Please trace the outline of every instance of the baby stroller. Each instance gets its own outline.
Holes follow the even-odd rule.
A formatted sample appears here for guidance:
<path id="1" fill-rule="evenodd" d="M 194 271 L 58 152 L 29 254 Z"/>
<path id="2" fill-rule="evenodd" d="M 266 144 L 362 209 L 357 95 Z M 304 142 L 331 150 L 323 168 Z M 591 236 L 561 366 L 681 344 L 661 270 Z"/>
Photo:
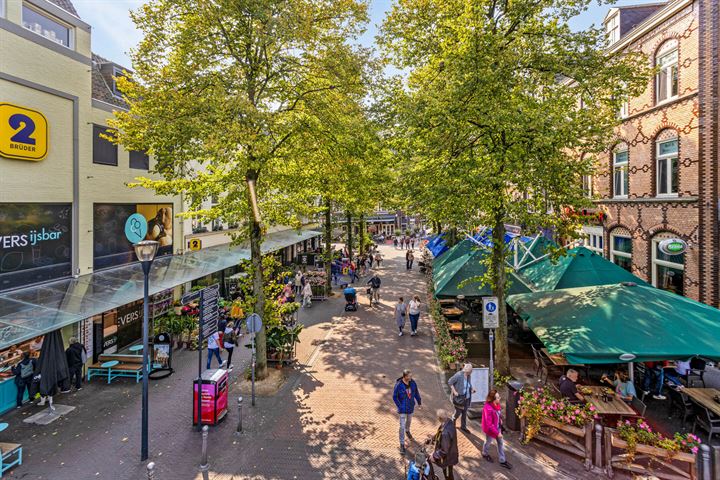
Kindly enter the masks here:
<path id="1" fill-rule="evenodd" d="M 357 294 L 355 289 L 351 287 L 348 287 L 343 290 L 346 302 L 344 311 L 357 311 L 358 309 Z"/>
<path id="2" fill-rule="evenodd" d="M 434 467 L 431 461 L 428 451 L 428 447 L 432 445 L 432 436 L 426 440 L 426 441 L 418 450 L 415 454 L 415 459 L 410 461 L 408 466 L 406 480 L 439 480 L 439 478 L 434 472 Z"/>

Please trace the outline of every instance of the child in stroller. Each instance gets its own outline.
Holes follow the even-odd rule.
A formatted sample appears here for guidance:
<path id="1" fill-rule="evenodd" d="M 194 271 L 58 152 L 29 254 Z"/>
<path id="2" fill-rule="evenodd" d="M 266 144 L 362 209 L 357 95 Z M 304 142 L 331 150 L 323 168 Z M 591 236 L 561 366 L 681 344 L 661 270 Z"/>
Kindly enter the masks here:
<path id="1" fill-rule="evenodd" d="M 345 307 L 345 311 L 357 311 L 358 309 L 357 294 L 356 289 L 351 286 L 347 285 L 346 286 L 343 291 L 346 302 Z"/>
<path id="2" fill-rule="evenodd" d="M 432 437 L 428 437 L 424 444 L 415 452 L 415 459 L 410 461 L 407 470 L 407 480 L 439 480 L 439 478 L 434 472 L 434 467 L 431 461 L 431 456 L 428 452 L 428 448 L 432 446 Z"/>

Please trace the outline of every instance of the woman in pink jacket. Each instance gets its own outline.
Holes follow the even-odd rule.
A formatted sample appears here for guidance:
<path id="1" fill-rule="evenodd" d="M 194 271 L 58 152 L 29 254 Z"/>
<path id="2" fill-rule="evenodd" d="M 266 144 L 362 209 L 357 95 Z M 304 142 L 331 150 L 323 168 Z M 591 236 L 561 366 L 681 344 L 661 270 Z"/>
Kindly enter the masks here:
<path id="1" fill-rule="evenodd" d="M 486 436 L 482 451 L 482 456 L 489 462 L 494 461 L 489 454 L 489 449 L 492 439 L 496 441 L 500 465 L 508 469 L 513 468 L 507 461 L 505 456 L 501 423 L 501 398 L 496 389 L 491 389 L 487 397 L 484 406 L 482 416 L 482 429 Z"/>

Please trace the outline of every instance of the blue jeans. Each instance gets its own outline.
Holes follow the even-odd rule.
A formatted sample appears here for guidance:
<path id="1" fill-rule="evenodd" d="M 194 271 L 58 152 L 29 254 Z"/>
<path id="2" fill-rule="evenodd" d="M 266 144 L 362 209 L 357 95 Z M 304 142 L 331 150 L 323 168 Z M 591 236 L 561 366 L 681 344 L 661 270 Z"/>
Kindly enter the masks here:
<path id="1" fill-rule="evenodd" d="M 213 355 L 216 356 L 220 367 L 221 364 L 222 366 L 222 359 L 220 353 L 220 349 L 218 348 L 212 349 L 208 348 L 207 367 L 205 368 L 209 369 L 211 368 L 211 364 L 213 356 Z"/>
<path id="2" fill-rule="evenodd" d="M 413 332 L 417 331 L 418 323 L 419 318 L 420 314 L 409 314 L 410 321 L 411 325 L 411 331 L 413 331 Z"/>
<path id="3" fill-rule="evenodd" d="M 506 462 L 506 455 L 505 457 L 503 438 L 495 438 L 491 437 L 486 434 L 486 439 L 483 446 L 482 451 L 482 455 L 489 455 L 489 448 L 492 440 L 496 440 L 497 448 L 498 452 L 499 462 L 502 463 Z"/>
<path id="4" fill-rule="evenodd" d="M 664 372 L 663 368 L 659 366 L 656 366 L 651 369 L 646 369 L 646 373 L 643 382 L 643 391 L 651 391 L 651 380 L 656 378 L 656 390 L 653 390 L 655 395 L 661 395 L 664 382 Z"/>

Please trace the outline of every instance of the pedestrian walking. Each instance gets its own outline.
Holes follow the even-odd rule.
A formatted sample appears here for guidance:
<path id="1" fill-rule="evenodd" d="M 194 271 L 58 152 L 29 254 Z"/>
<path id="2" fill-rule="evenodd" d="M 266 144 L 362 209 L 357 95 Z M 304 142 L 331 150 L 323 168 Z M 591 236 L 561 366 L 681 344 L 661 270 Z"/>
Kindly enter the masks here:
<path id="1" fill-rule="evenodd" d="M 376 305 L 379 304 L 379 297 L 380 299 L 379 293 L 381 284 L 381 280 L 378 274 L 375 272 L 368 282 L 366 284 L 370 285 L 371 291 L 370 304 L 371 306 L 374 300 Z"/>
<path id="2" fill-rule="evenodd" d="M 374 258 L 374 254 L 371 252 L 368 256 L 369 268 L 371 269 L 373 266 Z"/>
<path id="3" fill-rule="evenodd" d="M 412 267 L 414 260 L 414 255 L 412 250 L 408 250 L 406 254 L 406 269 L 410 270 Z"/>
<path id="4" fill-rule="evenodd" d="M 310 307 L 312 302 L 311 303 L 312 295 L 312 289 L 309 281 L 308 280 L 303 288 L 302 295 L 303 301 L 302 303 L 303 307 Z"/>
<path id="5" fill-rule="evenodd" d="M 238 335 L 235 329 L 233 322 L 228 322 L 225 329 L 223 337 L 223 346 L 228 353 L 227 362 L 227 370 L 233 370 L 234 366 L 231 362 L 234 349 L 238 344 Z"/>
<path id="6" fill-rule="evenodd" d="M 396 381 L 393 393 L 393 399 L 399 415 L 399 430 L 400 452 L 405 454 L 405 435 L 411 440 L 413 439 L 410 431 L 412 418 L 416 402 L 419 407 L 422 402 L 416 382 L 412 378 L 410 370 L 404 369 L 401 376 Z"/>
<path id="7" fill-rule="evenodd" d="M 489 448 L 492 440 L 495 440 L 497 447 L 499 461 L 501 466 L 508 469 L 513 467 L 507 462 L 504 450 L 504 445 L 502 432 L 501 405 L 501 399 L 500 395 L 496 389 L 491 389 L 486 399 L 482 414 L 482 429 L 486 437 L 482 450 L 482 457 L 492 464 L 493 460 L 489 453 Z"/>
<path id="8" fill-rule="evenodd" d="M 395 237 L 393 239 L 393 244 L 395 249 L 399 248 L 398 247 L 398 239 L 399 238 Z"/>
<path id="9" fill-rule="evenodd" d="M 415 247 L 415 239 L 414 235 L 411 239 L 411 249 L 414 249 Z"/>
<path id="10" fill-rule="evenodd" d="M 453 419 L 448 414 L 446 411 L 441 409 L 437 411 L 437 419 L 441 423 L 434 437 L 434 451 L 432 457 L 432 461 L 442 469 L 445 480 L 454 480 L 453 467 L 459 463 L 459 455 L 457 439 L 457 433 Z"/>
<path id="11" fill-rule="evenodd" d="M 403 329 L 405 325 L 406 321 L 407 313 L 407 306 L 405 302 L 403 297 L 399 297 L 399 300 L 395 307 L 394 312 L 395 321 L 397 326 L 399 330 L 399 336 L 403 336 Z"/>
<path id="12" fill-rule="evenodd" d="M 294 282 L 295 292 L 296 296 L 300 296 L 302 291 L 303 281 L 303 275 L 301 271 L 297 270 L 294 280 Z"/>
<path id="13" fill-rule="evenodd" d="M 374 257 L 375 258 L 375 262 L 377 266 L 377 268 L 379 268 L 381 267 L 381 263 L 383 259 L 380 253 L 381 252 L 377 252 Z"/>
<path id="14" fill-rule="evenodd" d="M 21 361 L 12 368 L 12 371 L 15 375 L 15 383 L 17 387 L 16 404 L 19 409 L 22 405 L 26 388 L 30 396 L 30 386 L 32 385 L 34 374 L 37 368 L 37 362 L 35 359 L 31 358 L 29 352 L 23 352 Z"/>
<path id="15" fill-rule="evenodd" d="M 336 261 L 331 264 L 331 271 L 332 281 L 335 286 L 338 282 L 339 276 L 341 272 L 341 265 Z"/>
<path id="16" fill-rule="evenodd" d="M 419 322 L 421 304 L 419 296 L 415 295 L 408 305 L 408 316 L 410 320 L 411 326 L 411 336 L 417 336 L 418 320 Z"/>
<path id="17" fill-rule="evenodd" d="M 453 421 L 456 421 L 459 415 L 461 418 L 461 424 L 460 431 L 469 432 L 467 425 L 467 411 L 470 405 L 472 394 L 477 391 L 472 387 L 471 376 L 473 367 L 471 363 L 466 363 L 461 370 L 454 374 L 447 382 L 450 387 L 453 395 L 452 400 L 455 407 L 455 412 L 453 416 Z"/>
<path id="18" fill-rule="evenodd" d="M 222 367 L 223 363 L 220 352 L 220 331 L 216 331 L 208 337 L 207 341 L 208 347 L 207 345 L 208 351 L 206 368 L 211 369 L 212 359 L 214 355 L 216 357 L 219 364 L 218 368 Z"/>
<path id="19" fill-rule="evenodd" d="M 71 337 L 69 346 L 65 351 L 70 375 L 69 382 L 72 383 L 74 378 L 74 384 L 77 391 L 82 389 L 81 383 L 82 381 L 82 368 L 87 358 L 87 353 L 84 345 L 80 344 L 75 337 Z"/>
<path id="20" fill-rule="evenodd" d="M 355 262 L 351 262 L 350 270 L 349 271 L 351 278 L 351 283 L 354 283 L 357 278 L 358 282 L 360 279 L 359 275 L 357 273 L 357 266 L 353 263 Z"/>

